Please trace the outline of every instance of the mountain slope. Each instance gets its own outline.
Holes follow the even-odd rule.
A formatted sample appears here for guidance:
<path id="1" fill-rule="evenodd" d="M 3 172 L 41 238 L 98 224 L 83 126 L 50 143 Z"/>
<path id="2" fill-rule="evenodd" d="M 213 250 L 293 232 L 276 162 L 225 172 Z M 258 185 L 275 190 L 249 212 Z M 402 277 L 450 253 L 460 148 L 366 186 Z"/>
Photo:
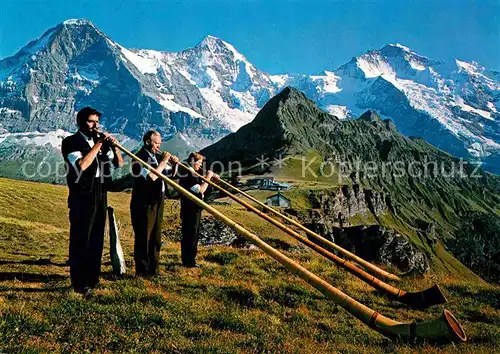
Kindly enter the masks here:
<path id="1" fill-rule="evenodd" d="M 476 168 L 434 147 L 421 138 L 408 138 L 398 132 L 391 120 L 382 120 L 374 111 L 368 111 L 358 119 L 341 120 L 321 110 L 301 93 L 293 88 L 286 88 L 268 102 L 253 121 L 242 128 L 201 151 L 207 158 L 209 164 L 219 160 L 226 168 L 239 160 L 245 174 L 265 172 L 295 180 L 306 191 L 300 192 L 313 206 L 306 210 L 303 221 L 321 229 L 323 234 L 335 233 L 331 230 L 346 223 L 336 206 L 336 193 L 331 193 L 332 188 L 346 196 L 363 194 L 370 213 L 361 220 L 361 224 L 370 225 L 376 224 L 395 229 L 427 252 L 434 262 L 446 264 L 455 262 L 446 251 L 446 245 L 453 237 L 463 217 L 476 210 L 496 218 L 500 218 L 500 177 Z M 351 219 L 350 224 L 359 224 L 358 220 Z M 267 166 L 263 166 L 262 160 L 270 161 Z M 321 214 L 314 216 L 314 208 Z M 327 224 L 320 226 L 322 218 Z"/>
<path id="2" fill-rule="evenodd" d="M 216 123 L 208 124 L 206 117 L 211 117 L 211 111 L 198 90 L 180 75 L 171 74 L 174 83 L 168 88 L 163 87 L 160 78 L 170 68 L 161 65 L 159 61 L 149 61 L 114 42 L 87 20 L 69 20 L 44 33 L 40 39 L 29 44 L 13 57 L 0 61 L 1 84 L 0 89 L 0 105 L 5 108 L 0 116 L 1 127 L 9 132 L 21 132 L 30 131 L 49 132 L 58 129 L 69 131 L 75 129 L 74 114 L 80 108 L 87 105 L 95 106 L 104 112 L 102 123 L 107 129 L 115 133 L 122 133 L 136 139 L 141 137 L 144 131 L 154 127 L 167 136 L 172 136 L 179 132 L 196 132 L 195 136 L 206 135 L 213 139 L 226 133 L 227 129 Z M 189 100 L 179 91 L 178 97 L 173 96 L 170 89 L 175 88 L 177 81 L 181 82 L 185 92 L 189 91 Z"/>
<path id="3" fill-rule="evenodd" d="M 403 46 L 397 44 L 386 46 L 379 50 L 373 50 L 353 59 L 332 72 L 326 72 L 322 75 L 316 76 L 287 77 L 284 84 L 296 87 L 302 91 L 322 108 L 342 118 L 358 116 L 367 109 L 375 109 L 385 117 L 393 120 L 400 131 L 406 135 L 423 137 L 432 144 L 457 156 L 487 161 L 486 168 L 499 173 L 495 160 L 500 162 L 500 116 L 497 108 L 500 95 L 500 84 L 496 75 L 475 63 L 466 63 L 458 60 L 452 65 L 423 57 Z"/>
<path id="4" fill-rule="evenodd" d="M 441 149 L 457 156 L 484 162 L 486 169 L 500 174 L 499 75 L 476 64 L 456 60 L 450 64 L 435 61 L 420 55 L 401 45 L 390 45 L 363 54 L 334 70 L 315 75 L 286 74 L 274 75 L 261 71 L 230 44 L 216 37 L 208 36 L 195 46 L 177 53 L 142 49 L 127 49 L 111 39 L 86 19 L 67 20 L 47 31 L 37 40 L 32 41 L 12 57 L 0 60 L 0 148 L 22 152 L 24 146 L 16 146 L 12 138 L 3 139 L 13 133 L 46 134 L 48 139 L 61 129 L 66 132 L 75 131 L 74 116 L 77 110 L 86 105 L 94 105 L 104 112 L 102 122 L 106 130 L 138 141 L 146 130 L 155 128 L 167 139 L 185 142 L 176 153 L 185 152 L 185 145 L 195 150 L 208 145 L 251 121 L 267 101 L 286 86 L 292 86 L 303 92 L 322 109 L 341 118 L 353 118 L 370 109 L 376 109 L 383 117 L 392 119 L 400 131 L 409 136 L 420 136 Z M 41 145 L 32 144 L 31 149 Z"/>

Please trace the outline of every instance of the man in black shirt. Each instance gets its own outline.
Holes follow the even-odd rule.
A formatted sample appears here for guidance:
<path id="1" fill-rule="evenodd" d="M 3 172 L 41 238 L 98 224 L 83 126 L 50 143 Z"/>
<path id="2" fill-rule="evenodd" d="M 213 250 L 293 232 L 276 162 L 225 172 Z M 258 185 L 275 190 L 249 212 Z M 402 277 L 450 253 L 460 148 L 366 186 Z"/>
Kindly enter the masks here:
<path id="1" fill-rule="evenodd" d="M 134 178 L 134 183 L 130 207 L 132 224 L 135 236 L 134 255 L 136 274 L 140 276 L 153 276 L 158 274 L 161 243 L 161 238 L 165 192 L 165 184 L 163 180 L 142 166 L 135 160 L 132 165 L 132 170 Z M 167 153 L 160 153 L 161 143 L 161 135 L 157 132 L 151 129 L 143 137 L 144 145 L 136 155 L 142 160 L 146 162 L 159 173 L 163 173 L 170 177 L 174 177 L 178 167 L 178 158 Z M 173 164 L 173 170 L 167 163 Z"/>
<path id="2" fill-rule="evenodd" d="M 199 228 L 202 208 L 188 198 L 181 196 L 181 212 L 180 210 L 182 239 L 181 242 L 181 254 L 182 264 L 186 267 L 198 267 L 196 260 Z M 208 183 L 204 181 L 199 177 L 195 176 L 192 170 L 200 173 L 204 158 L 201 154 L 194 152 L 189 155 L 188 160 L 190 164 L 191 170 L 186 172 L 180 180 L 179 184 L 184 188 L 199 198 L 203 200 L 204 194 L 208 187 Z M 205 179 L 216 179 L 220 177 L 208 169 Z"/>
<path id="3" fill-rule="evenodd" d="M 107 203 L 107 192 L 111 183 L 111 162 L 114 167 L 120 167 L 124 164 L 122 156 L 115 144 L 117 139 L 106 133 L 99 133 L 98 126 L 101 113 L 90 107 L 84 107 L 78 112 L 77 117 L 78 132 L 65 138 L 62 142 L 62 154 L 67 165 L 67 182 L 69 190 L 68 204 L 69 210 L 70 230 L 69 259 L 71 283 L 76 292 L 89 296 L 91 289 L 98 285 L 101 264 Z"/>

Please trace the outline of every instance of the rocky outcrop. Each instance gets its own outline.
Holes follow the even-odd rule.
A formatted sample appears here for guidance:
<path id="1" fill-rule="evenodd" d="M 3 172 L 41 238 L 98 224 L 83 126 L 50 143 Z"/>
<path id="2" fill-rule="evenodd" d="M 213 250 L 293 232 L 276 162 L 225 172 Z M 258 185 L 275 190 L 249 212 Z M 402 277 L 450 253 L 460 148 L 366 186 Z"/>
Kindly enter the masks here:
<path id="1" fill-rule="evenodd" d="M 199 244 L 203 246 L 223 246 L 246 247 L 251 247 L 251 244 L 247 243 L 247 241 L 236 233 L 233 229 L 213 217 L 209 216 L 210 217 L 203 217 L 200 224 L 199 237 Z M 175 241 L 181 241 L 181 235 L 180 228 L 176 230 L 164 230 L 164 236 Z"/>
<path id="2" fill-rule="evenodd" d="M 369 261 L 394 266 L 403 271 L 416 270 L 423 273 L 430 269 L 429 260 L 424 251 L 420 250 L 405 237 L 393 231 L 377 225 L 367 226 L 351 226 L 352 220 L 362 218 L 376 222 L 381 213 L 393 212 L 391 201 L 389 196 L 382 193 L 362 188 L 358 185 L 349 186 L 345 185 L 337 189 L 321 190 L 314 190 L 309 192 L 309 201 L 313 209 L 301 211 L 288 210 L 288 212 L 296 216 L 303 225 Z M 435 232 L 431 224 L 426 224 L 421 227 L 429 232 Z"/>
<path id="3" fill-rule="evenodd" d="M 201 222 L 199 236 L 200 244 L 205 246 L 218 245 L 237 246 L 241 247 L 247 245 L 246 240 L 237 234 L 234 230 L 223 223 L 217 219 L 210 217 L 204 217 Z"/>
<path id="4" fill-rule="evenodd" d="M 366 215 L 371 212 L 375 216 L 382 212 L 387 211 L 389 197 L 381 193 L 363 188 L 358 185 L 344 185 L 337 189 L 333 189 L 316 191 L 312 190 L 309 194 L 309 200 L 313 209 L 321 208 L 328 214 L 336 215 L 340 223 L 346 222 L 349 218 L 359 214 Z"/>
<path id="5" fill-rule="evenodd" d="M 407 238 L 392 230 L 387 229 L 377 225 L 371 226 L 359 226 L 337 229 L 332 232 L 332 241 L 345 248 L 352 251 L 363 258 L 369 261 L 387 265 L 394 266 L 403 271 L 417 271 L 421 273 L 429 272 L 430 268 L 429 258 L 424 251 L 417 247 Z"/>
<path id="6" fill-rule="evenodd" d="M 331 234 L 333 229 L 351 225 L 351 219 L 360 217 L 370 219 L 376 221 L 379 214 L 386 212 L 392 211 L 392 204 L 389 196 L 382 193 L 363 188 L 358 185 L 345 185 L 339 188 L 322 190 L 310 190 L 308 197 L 311 208 L 304 210 L 288 210 L 288 212 L 294 215 L 306 226 L 318 231 L 322 234 Z"/>

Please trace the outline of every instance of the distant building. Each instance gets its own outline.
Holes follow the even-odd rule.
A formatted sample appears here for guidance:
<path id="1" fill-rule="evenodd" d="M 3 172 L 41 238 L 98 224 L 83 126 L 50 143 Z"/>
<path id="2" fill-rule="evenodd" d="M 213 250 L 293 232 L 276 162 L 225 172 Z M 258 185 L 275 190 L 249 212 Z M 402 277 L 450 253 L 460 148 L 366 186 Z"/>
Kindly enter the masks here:
<path id="1" fill-rule="evenodd" d="M 265 188 L 265 189 L 272 190 L 277 190 L 275 191 L 284 190 L 288 190 L 290 187 L 290 185 L 286 183 L 280 182 L 273 182 L 272 184 Z"/>
<path id="2" fill-rule="evenodd" d="M 250 186 L 257 188 L 262 188 L 270 186 L 274 183 L 274 177 L 260 177 L 256 178 L 250 179 L 247 181 L 247 185 Z"/>
<path id="3" fill-rule="evenodd" d="M 247 182 L 247 186 L 252 187 L 257 189 L 272 190 L 277 190 L 275 191 L 284 190 L 288 190 L 290 187 L 290 185 L 286 183 L 278 182 L 274 180 L 274 177 L 259 177 L 257 178 L 249 179 Z"/>
<path id="4" fill-rule="evenodd" d="M 289 208 L 291 207 L 291 203 L 289 199 L 285 197 L 280 193 L 277 193 L 267 198 L 266 204 L 269 206 L 276 206 L 285 208 Z"/>

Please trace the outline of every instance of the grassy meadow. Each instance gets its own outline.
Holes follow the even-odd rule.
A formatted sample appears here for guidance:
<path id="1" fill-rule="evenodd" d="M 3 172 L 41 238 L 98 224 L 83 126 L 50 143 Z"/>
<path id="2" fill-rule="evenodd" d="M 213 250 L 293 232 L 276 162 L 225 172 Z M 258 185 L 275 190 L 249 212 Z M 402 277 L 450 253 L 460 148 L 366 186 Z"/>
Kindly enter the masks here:
<path id="1" fill-rule="evenodd" d="M 63 186 L 0 179 L 0 353 L 108 353 L 112 352 L 147 353 L 470 353 L 500 353 L 500 287 L 478 280 L 465 279 L 450 273 L 434 273 L 420 279 L 405 279 L 401 285 L 404 290 L 418 290 L 439 282 L 449 301 L 445 306 L 436 306 L 422 311 L 408 309 L 404 305 L 390 301 L 356 278 L 298 245 L 288 236 L 236 205 L 215 206 L 260 236 L 279 246 L 283 252 L 346 293 L 382 314 L 400 321 L 426 320 L 438 317 L 444 307 L 452 311 L 464 327 L 470 339 L 468 343 L 437 346 L 424 343 L 414 346 L 389 340 L 366 326 L 259 250 L 254 248 L 200 247 L 198 257 L 201 269 L 186 269 L 180 266 L 180 245 L 166 236 L 179 233 L 179 201 L 167 201 L 165 209 L 165 235 L 161 258 L 161 278 L 147 280 L 133 277 L 133 235 L 128 211 L 130 195 L 125 193 L 109 193 L 109 204 L 115 208 L 129 274 L 123 281 L 114 278 L 109 260 L 109 238 L 106 238 L 101 283 L 91 299 L 87 300 L 70 290 L 69 269 L 67 265 L 68 241 L 67 188 Z"/>

